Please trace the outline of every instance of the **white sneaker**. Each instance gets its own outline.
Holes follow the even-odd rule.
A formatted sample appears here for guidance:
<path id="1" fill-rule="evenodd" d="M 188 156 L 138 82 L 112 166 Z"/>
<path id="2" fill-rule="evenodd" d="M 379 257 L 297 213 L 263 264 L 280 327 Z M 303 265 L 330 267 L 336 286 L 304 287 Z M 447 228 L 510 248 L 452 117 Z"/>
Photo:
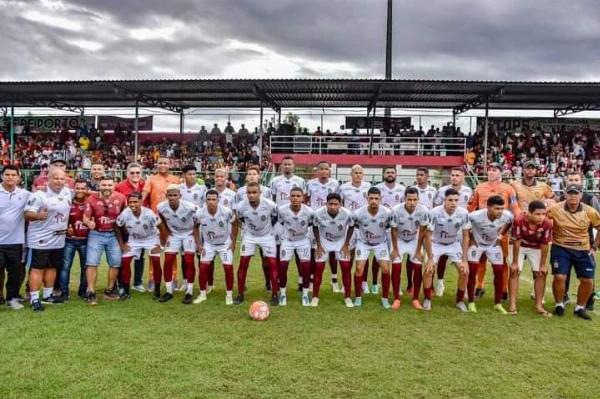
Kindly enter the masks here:
<path id="1" fill-rule="evenodd" d="M 148 281 L 147 287 L 147 291 L 152 292 L 153 292 L 155 288 L 155 284 L 153 280 L 149 280 L 151 281 Z"/>
<path id="2" fill-rule="evenodd" d="M 462 312 L 468 312 L 468 309 L 464 302 L 460 302 L 456 303 L 456 308 L 460 310 Z"/>
<path id="3" fill-rule="evenodd" d="M 7 306 L 14 310 L 20 310 L 24 308 L 24 307 L 17 298 L 14 298 L 7 302 Z"/>
<path id="4" fill-rule="evenodd" d="M 344 303 L 345 301 L 345 306 L 348 308 L 353 308 L 354 306 L 354 304 L 351 298 L 345 298 Z"/>
<path id="5" fill-rule="evenodd" d="M 310 306 L 310 301 L 308 296 L 304 295 L 302 297 L 302 306 L 306 307 Z"/>
<path id="6" fill-rule="evenodd" d="M 142 293 L 146 292 L 146 290 L 144 286 L 142 285 L 136 285 L 132 287 L 132 289 L 138 292 Z"/>
<path id="7" fill-rule="evenodd" d="M 285 295 L 281 295 L 280 293 L 279 302 L 279 306 L 287 306 L 287 296 Z"/>
<path id="8" fill-rule="evenodd" d="M 340 286 L 339 282 L 334 282 L 336 283 L 332 283 L 333 294 L 334 293 L 340 293 L 342 292 L 342 288 Z"/>
<path id="9" fill-rule="evenodd" d="M 432 303 L 430 299 L 425 299 L 423 303 L 423 310 L 430 311 L 432 307 Z"/>
<path id="10" fill-rule="evenodd" d="M 365 294 L 370 294 L 370 292 L 369 287 L 367 282 L 362 282 L 362 293 Z"/>
<path id="11" fill-rule="evenodd" d="M 197 298 L 192 302 L 195 304 L 199 304 L 207 300 L 207 298 L 206 294 L 201 294 L 203 293 L 199 294 Z"/>
<path id="12" fill-rule="evenodd" d="M 207 287 L 207 294 L 211 293 L 213 291 L 214 287 L 215 286 L 209 285 Z"/>
<path id="13" fill-rule="evenodd" d="M 437 279 L 435 290 L 435 295 L 439 297 L 442 297 L 444 294 L 445 289 L 444 280 Z"/>
<path id="14" fill-rule="evenodd" d="M 233 305 L 233 294 L 231 293 L 227 293 L 226 296 L 225 304 L 228 305 Z"/>
<path id="15" fill-rule="evenodd" d="M 317 297 L 313 297 L 310 304 L 311 307 L 317 307 L 319 304 L 319 298 Z"/>
<path id="16" fill-rule="evenodd" d="M 377 284 L 373 284 L 371 287 L 371 293 L 374 294 L 379 294 L 379 285 Z"/>

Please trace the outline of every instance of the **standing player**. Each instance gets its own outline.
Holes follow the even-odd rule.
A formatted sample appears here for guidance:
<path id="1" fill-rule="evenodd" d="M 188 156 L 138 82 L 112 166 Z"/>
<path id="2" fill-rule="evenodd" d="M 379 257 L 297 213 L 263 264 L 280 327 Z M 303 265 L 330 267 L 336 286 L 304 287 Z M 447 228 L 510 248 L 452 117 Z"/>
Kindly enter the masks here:
<path id="1" fill-rule="evenodd" d="M 459 193 L 453 189 L 447 189 L 445 195 L 444 204 L 433 209 L 430 214 L 430 223 L 428 227 L 428 238 L 424 245 L 432 245 L 428 251 L 432 256 L 425 265 L 424 272 L 424 293 L 425 299 L 423 305 L 423 310 L 431 310 L 432 279 L 434 271 L 434 266 L 439 260 L 441 256 L 446 255 L 449 261 L 455 264 L 458 270 L 458 275 L 456 299 L 456 307 L 463 312 L 469 311 L 464 302 L 464 296 L 467 284 L 469 269 L 467 258 L 467 248 L 469 241 L 469 232 L 470 226 L 468 213 L 465 209 L 458 207 Z"/>
<path id="2" fill-rule="evenodd" d="M 436 189 L 429 184 L 429 179 L 430 175 L 428 169 L 424 167 L 418 167 L 416 174 L 416 186 L 419 192 L 419 203 L 431 210 L 434 206 L 434 200 L 436 197 L 437 193 Z"/>
<path id="3" fill-rule="evenodd" d="M 390 254 L 387 243 L 387 230 L 390 226 L 391 222 L 391 211 L 380 205 L 381 195 L 379 189 L 372 187 L 367 191 L 367 197 L 368 205 L 361 207 L 353 213 L 353 225 L 348 230 L 342 251 L 348 256 L 350 251 L 350 243 L 355 227 L 358 231 L 358 235 L 356 247 L 355 294 L 355 299 L 354 306 L 362 307 L 361 287 L 362 289 L 363 272 L 371 253 L 381 266 L 382 270 L 382 292 L 381 303 L 384 309 L 390 309 L 389 299 L 390 275 Z"/>
<path id="4" fill-rule="evenodd" d="M 319 294 L 323 271 L 325 267 L 325 263 L 328 258 L 331 262 L 332 253 L 334 257 L 334 262 L 339 262 L 342 272 L 342 279 L 344 291 L 344 299 L 346 307 L 354 307 L 351 297 L 352 274 L 350 258 L 345 255 L 341 250 L 344 243 L 348 227 L 353 224 L 352 213 L 347 209 L 341 206 L 341 196 L 337 193 L 330 193 L 327 197 L 327 205 L 315 211 L 313 231 L 316 240 L 315 261 L 314 281 L 313 288 L 313 297 L 311 301 L 311 306 L 318 306 L 319 298 Z"/>
<path id="5" fill-rule="evenodd" d="M 62 265 L 63 251 L 68 224 L 69 214 L 71 203 L 71 192 L 66 186 L 65 172 L 61 169 L 56 167 L 51 167 L 49 171 L 46 189 L 37 191 L 30 196 L 24 210 L 25 221 L 29 222 L 27 233 L 27 243 L 28 251 L 26 264 L 30 267 L 29 280 L 29 292 L 32 311 L 43 311 L 44 308 L 39 298 L 39 291 L 43 282 L 43 301 L 47 303 L 62 303 L 62 298 L 53 296 L 53 292 L 57 269 Z"/>
<path id="6" fill-rule="evenodd" d="M 159 226 L 161 237 L 161 244 L 165 247 L 164 264 L 164 276 L 166 288 L 166 293 L 160 296 L 160 290 L 161 274 L 154 274 L 155 287 L 154 292 L 155 298 L 159 298 L 159 302 L 163 303 L 173 299 L 173 270 L 177 255 L 182 251 L 183 257 L 184 274 L 186 281 L 186 293 L 183 300 L 183 304 L 192 304 L 193 287 L 195 276 L 194 258 L 199 241 L 198 232 L 198 223 L 196 216 L 198 208 L 194 204 L 181 200 L 181 195 L 178 183 L 167 186 L 167 200 L 158 204 L 157 209 L 161 222 Z"/>
<path id="7" fill-rule="evenodd" d="M 302 306 L 310 306 L 309 298 L 308 296 L 311 270 L 310 263 L 310 255 L 311 245 L 308 233 L 313 224 L 314 213 L 311 208 L 303 203 L 304 196 L 301 188 L 297 187 L 290 190 L 290 203 L 282 206 L 278 208 L 278 221 L 283 227 L 283 231 L 282 242 L 280 252 L 280 262 L 278 274 L 280 290 L 279 301 L 279 306 L 286 306 L 287 302 L 286 289 L 288 264 L 294 254 L 296 254 L 303 283 L 302 298 Z"/>
<path id="8" fill-rule="evenodd" d="M 354 212 L 367 204 L 367 191 L 371 188 L 371 184 L 363 181 L 364 173 L 362 166 L 358 165 L 354 165 L 351 169 L 351 181 L 342 184 L 338 190 L 343 202 L 343 206 L 352 212 Z M 368 264 L 366 264 L 364 268 L 363 280 L 361 290 L 365 294 L 369 294 L 370 290 L 367 282 L 368 276 Z M 353 262 L 354 256 L 354 249 L 356 245 L 356 231 L 350 242 L 351 258 L 351 263 Z M 378 274 L 378 264 L 374 259 L 373 264 L 373 274 Z M 378 286 L 376 285 L 373 289 L 378 292 Z"/>
<path id="9" fill-rule="evenodd" d="M 466 209 L 473 194 L 472 190 L 469 186 L 465 185 L 465 173 L 463 167 L 455 167 L 451 169 L 450 184 L 442 187 L 438 190 L 434 202 L 435 207 L 443 204 L 446 190 L 452 188 L 458 192 L 459 192 L 459 207 Z M 435 288 L 435 295 L 442 297 L 445 289 L 444 284 L 444 280 L 447 258 L 446 256 L 442 256 L 437 265 L 437 280 Z"/>
<path id="10" fill-rule="evenodd" d="M 547 262 L 550 242 L 552 241 L 552 223 L 547 217 L 547 209 L 544 203 L 538 200 L 534 200 L 528 203 L 527 213 L 523 213 L 515 219 L 512 229 L 513 243 L 508 262 L 510 266 L 509 299 L 509 313 L 517 314 L 517 300 L 519 284 L 519 276 L 523 269 L 524 262 L 526 258 L 530 261 L 532 270 L 534 274 L 534 291 L 535 307 L 538 314 L 547 317 L 552 316 L 544 307 L 543 303 L 548 269 Z"/>
<path id="11" fill-rule="evenodd" d="M 328 194 L 335 193 L 339 190 L 339 182 L 331 177 L 331 172 L 330 165 L 327 161 L 322 161 L 317 164 L 317 178 L 309 180 L 307 184 L 306 201 L 314 211 L 326 205 Z M 337 293 L 341 292 L 337 277 L 337 261 L 333 252 L 329 262 L 331 270 L 331 277 L 333 292 Z M 315 262 L 315 256 L 314 249 L 317 245 L 312 229 L 309 233 L 313 246 L 311 253 L 311 261 Z M 316 265 L 311 265 L 311 273 L 314 274 Z"/>
<path id="12" fill-rule="evenodd" d="M 277 222 L 277 205 L 273 202 L 269 200 L 261 198 L 260 187 L 259 183 L 249 183 L 246 190 L 247 198 L 240 203 L 237 208 L 237 218 L 243 229 L 243 235 L 240 254 L 240 261 L 237 275 L 238 281 L 238 296 L 234 299 L 234 304 L 240 304 L 244 302 L 244 296 L 247 273 L 251 258 L 255 253 L 257 246 L 262 250 L 262 256 L 266 258 L 269 266 L 272 292 L 271 305 L 276 306 L 279 304 L 278 293 L 278 271 L 276 261 L 276 255 L 277 251 L 275 239 L 274 226 Z"/>
<path id="13" fill-rule="evenodd" d="M 154 272 L 160 275 L 160 261 L 161 249 L 159 237 L 159 232 L 157 227 L 161 222 L 158 216 L 148 208 L 142 206 L 142 196 L 141 192 L 134 192 L 129 195 L 128 200 L 128 207 L 124 209 L 118 217 L 116 221 L 117 228 L 115 230 L 117 239 L 122 252 L 122 257 L 120 279 L 121 286 L 120 293 L 121 300 L 130 298 L 131 267 L 131 263 L 134 258 L 138 260 L 141 256 L 143 250 L 149 254 L 151 264 Z M 124 237 L 128 237 L 125 243 Z"/>
<path id="14" fill-rule="evenodd" d="M 422 281 L 422 249 L 423 240 L 427 238 L 427 227 L 429 224 L 429 210 L 424 206 L 418 203 L 419 193 L 415 187 L 408 187 L 405 192 L 405 202 L 395 206 L 392 211 L 392 228 L 391 232 L 392 256 L 392 284 L 394 299 L 392 309 L 396 310 L 400 308 L 401 304 L 400 297 L 400 286 L 402 262 L 404 255 L 407 255 L 407 267 L 412 268 L 413 274 L 412 306 L 417 309 L 422 309 L 419 299 L 419 293 Z M 431 248 L 430 244 L 424 247 Z M 427 257 L 431 260 L 431 254 Z"/>
<path id="15" fill-rule="evenodd" d="M 197 183 L 197 168 L 193 165 L 187 165 L 182 168 L 182 176 L 184 180 L 180 186 L 181 200 L 192 203 L 199 208 L 203 206 L 204 199 L 207 189 L 205 185 L 201 185 Z"/>
<path id="16" fill-rule="evenodd" d="M 215 170 L 215 185 L 214 189 L 217 191 L 219 200 L 219 206 L 224 206 L 232 209 L 235 203 L 235 199 L 236 193 L 232 190 L 227 187 L 227 181 L 228 173 L 224 168 L 220 168 Z"/>
<path id="17" fill-rule="evenodd" d="M 475 282 L 480 260 L 485 253 L 492 266 L 494 277 L 494 309 L 503 314 L 508 314 L 501 304 L 503 291 L 503 279 L 504 257 L 501 248 L 499 244 L 507 233 L 513 218 L 512 214 L 504 208 L 504 201 L 502 197 L 498 196 L 493 196 L 487 199 L 487 208 L 475 211 L 469 214 L 469 221 L 471 225 L 471 230 L 472 236 L 468 250 L 469 274 L 467 289 L 468 289 L 469 311 L 476 312 L 475 297 L 474 293 L 475 289 Z"/>
<path id="18" fill-rule="evenodd" d="M 195 305 L 204 302 L 207 298 L 207 285 L 211 264 L 214 264 L 215 255 L 219 255 L 224 269 L 226 286 L 226 305 L 233 305 L 233 285 L 234 281 L 233 268 L 233 256 L 235 249 L 235 243 L 237 236 L 238 228 L 233 211 L 229 207 L 219 206 L 219 193 L 212 189 L 207 191 L 205 198 L 205 204 L 202 208 L 198 210 L 196 218 L 200 224 L 200 244 L 198 250 L 200 254 L 199 275 L 199 280 L 200 294 L 194 301 Z"/>

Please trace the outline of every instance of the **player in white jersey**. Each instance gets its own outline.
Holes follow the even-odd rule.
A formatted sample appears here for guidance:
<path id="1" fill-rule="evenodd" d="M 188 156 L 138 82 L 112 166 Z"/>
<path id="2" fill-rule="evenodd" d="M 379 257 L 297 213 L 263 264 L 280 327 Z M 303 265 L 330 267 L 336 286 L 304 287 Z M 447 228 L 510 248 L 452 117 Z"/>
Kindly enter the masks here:
<path id="1" fill-rule="evenodd" d="M 120 295 L 121 299 L 128 299 L 130 295 L 131 263 L 133 259 L 139 259 L 145 250 L 150 256 L 150 262 L 154 272 L 160 274 L 160 263 L 161 249 L 159 236 L 159 232 L 157 227 L 161 222 L 160 218 L 150 209 L 142 206 L 142 194 L 139 192 L 132 192 L 128 198 L 128 207 L 123 210 L 116 220 L 116 227 L 115 231 L 117 240 L 121 248 L 122 254 L 120 273 L 120 284 L 121 282 Z M 128 237 L 126 243 L 124 237 Z"/>
<path id="2" fill-rule="evenodd" d="M 367 204 L 367 191 L 371 188 L 371 184 L 363 181 L 364 173 L 362 166 L 358 165 L 354 165 L 351 169 L 351 181 L 342 184 L 338 190 L 343 202 L 343 206 L 353 212 Z M 369 294 L 370 290 L 367 282 L 368 280 L 368 263 L 364 270 L 362 289 L 362 293 Z M 351 254 L 351 263 L 354 259 L 354 249 L 356 245 L 356 233 L 355 231 L 350 244 Z M 379 266 L 375 259 L 373 261 L 373 273 L 375 276 L 374 281 L 377 281 L 377 277 Z M 375 291 L 378 291 L 378 286 L 376 284 Z"/>
<path id="3" fill-rule="evenodd" d="M 470 227 L 468 210 L 458 207 L 458 192 L 453 189 L 447 189 L 445 196 L 444 204 L 433 209 L 430 214 L 430 223 L 428 227 L 428 239 L 424 244 L 432 247 L 427 251 L 432 254 L 432 258 L 428 259 L 424 269 L 424 290 L 425 298 L 423 305 L 423 310 L 431 310 L 432 283 L 434 271 L 434 266 L 439 260 L 441 256 L 446 255 L 449 261 L 455 264 L 459 273 L 457 284 L 456 307 L 463 312 L 469 311 L 464 302 L 464 296 L 467 284 L 469 269 L 467 258 L 468 235 Z M 462 242 L 460 237 L 462 234 Z"/>
<path id="4" fill-rule="evenodd" d="M 400 308 L 401 304 L 400 297 L 400 287 L 402 263 L 404 256 L 407 255 L 407 268 L 411 268 L 414 281 L 412 285 L 412 306 L 417 309 L 422 309 L 419 300 L 419 293 L 422 281 L 422 254 L 423 240 L 427 240 L 427 227 L 429 223 L 429 210 L 418 202 L 418 190 L 414 187 L 408 187 L 405 192 L 405 202 L 395 206 L 392 211 L 391 248 L 392 246 L 392 284 L 394 299 L 392 309 L 396 310 Z"/>
<path id="5" fill-rule="evenodd" d="M 195 278 L 195 272 L 194 257 L 199 243 L 198 222 L 196 215 L 198 208 L 194 204 L 182 200 L 178 185 L 172 184 L 167 187 L 167 200 L 158 204 L 157 211 L 162 223 L 159 226 L 161 237 L 161 243 L 164 247 L 164 276 L 166 288 L 166 293 L 160 296 L 160 272 L 158 277 L 154 273 L 155 283 L 155 297 L 160 297 L 159 302 L 166 302 L 173 299 L 173 269 L 177 255 L 181 252 L 183 253 L 183 264 L 186 281 L 186 292 L 183 303 L 188 304 L 192 303 L 193 286 Z"/>
<path id="6" fill-rule="evenodd" d="M 199 208 L 203 206 L 204 199 L 207 189 L 205 185 L 201 185 L 197 183 L 197 168 L 193 165 L 187 165 L 182 168 L 182 174 L 184 181 L 180 186 L 181 199 L 188 202 L 192 203 Z"/>
<path id="7" fill-rule="evenodd" d="M 494 277 L 494 285 L 495 291 L 494 295 L 495 303 L 494 309 L 502 314 L 508 314 L 502 305 L 504 263 L 504 259 L 502 249 L 499 243 L 507 232 L 513 220 L 512 213 L 505 209 L 504 199 L 500 196 L 496 195 L 490 197 L 487 201 L 487 208 L 475 211 L 469 214 L 469 218 L 471 229 L 471 235 L 470 244 L 468 249 L 469 277 L 467 289 L 469 302 L 469 311 L 476 312 L 475 299 L 475 288 L 477 272 L 481 258 L 485 254 L 492 266 Z"/>
<path id="8" fill-rule="evenodd" d="M 353 213 L 353 226 L 349 228 L 344 245 L 343 250 L 348 256 L 349 252 L 349 245 L 355 227 L 358 231 L 358 235 L 356 247 L 355 292 L 355 299 L 354 306 L 362 306 L 361 292 L 364 269 L 371 252 L 382 268 L 382 292 L 381 303 L 385 310 L 391 308 L 388 297 L 390 284 L 390 253 L 387 243 L 387 230 L 391 224 L 391 211 L 380 205 L 381 195 L 379 189 L 372 187 L 367 194 L 368 205 L 360 208 Z"/>
<path id="9" fill-rule="evenodd" d="M 238 283 L 238 296 L 234 299 L 234 304 L 240 304 L 244 302 L 244 296 L 247 273 L 251 258 L 255 253 L 258 246 L 262 251 L 261 256 L 267 259 L 271 282 L 271 305 L 275 306 L 279 305 L 278 292 L 278 272 L 276 259 L 277 251 L 274 233 L 274 226 L 277 222 L 277 206 L 274 202 L 267 199 L 261 198 L 260 187 L 259 183 L 248 183 L 247 188 L 247 198 L 238 205 L 236 212 L 238 222 L 242 227 L 242 241 L 240 253 L 240 261 L 237 275 Z"/>
<path id="10" fill-rule="evenodd" d="M 306 203 L 315 211 L 327 204 L 327 198 L 329 194 L 338 192 L 339 188 L 339 182 L 331 177 L 331 170 L 330 165 L 327 161 L 322 161 L 317 164 L 317 178 L 309 180 L 307 184 Z M 337 275 L 337 262 L 334 258 L 330 260 L 331 275 L 333 291 L 335 293 L 341 292 L 338 282 Z M 316 243 L 312 229 L 309 234 L 313 247 L 311 251 L 311 270 L 314 275 L 315 261 L 314 247 L 316 247 Z"/>
<path id="11" fill-rule="evenodd" d="M 200 294 L 193 303 L 199 304 L 207 299 L 207 286 L 211 264 L 212 265 L 217 254 L 220 258 L 224 269 L 226 286 L 226 305 L 233 305 L 233 285 L 234 281 L 233 268 L 233 256 L 238 229 L 234 213 L 229 207 L 219 206 L 219 195 L 217 191 L 212 189 L 207 191 L 206 196 L 205 206 L 198 210 L 197 215 L 200 225 L 200 245 L 198 249 L 200 253 L 199 278 Z"/>
<path id="12" fill-rule="evenodd" d="M 429 209 L 432 209 L 434 206 L 434 198 L 436 197 L 437 193 L 436 189 L 429 185 L 429 169 L 422 167 L 418 167 L 416 174 L 416 186 L 419 191 L 419 203 L 425 206 Z"/>
<path id="13" fill-rule="evenodd" d="M 311 271 L 310 257 L 311 245 L 308 232 L 312 229 L 314 214 L 313 210 L 303 203 L 304 195 L 301 188 L 297 187 L 290 190 L 290 203 L 279 207 L 278 210 L 278 222 L 283 225 L 283 231 L 282 242 L 280 252 L 280 260 L 278 273 L 280 290 L 279 301 L 279 306 L 285 306 L 287 302 L 286 292 L 288 264 L 294 254 L 296 255 L 296 260 L 299 264 L 303 284 L 302 297 L 302 306 L 310 306 L 309 295 L 308 297 Z"/>
<path id="14" fill-rule="evenodd" d="M 459 167 L 455 167 L 451 169 L 450 182 L 452 184 L 441 187 L 438 191 L 434 201 L 434 205 L 437 206 L 444 204 L 445 193 L 447 189 L 452 188 L 459 193 L 459 207 L 466 209 L 473 194 L 472 189 L 465 184 L 465 173 L 463 168 Z M 438 296 L 443 296 L 444 290 L 444 279 L 447 260 L 447 256 L 442 256 L 437 265 L 437 280 L 435 288 L 435 294 Z"/>
<path id="15" fill-rule="evenodd" d="M 215 171 L 215 185 L 214 189 L 218 192 L 219 200 L 219 206 L 224 206 L 233 209 L 235 201 L 236 192 L 226 187 L 228 173 L 224 168 L 220 168 Z"/>
<path id="16" fill-rule="evenodd" d="M 327 201 L 326 206 L 322 207 L 315 211 L 313 231 L 316 243 L 315 256 L 315 262 L 313 290 L 313 297 L 311 301 L 311 306 L 318 306 L 320 287 L 323 273 L 327 259 L 331 262 L 339 262 L 342 272 L 342 279 L 344 291 L 344 299 L 347 307 L 354 307 L 351 297 L 352 275 L 350 258 L 344 254 L 341 250 L 343 246 L 349 226 L 353 224 L 352 212 L 341 206 L 341 196 L 337 193 L 330 193 L 327 197 Z"/>
<path id="17" fill-rule="evenodd" d="M 19 293 L 21 285 L 21 275 L 24 274 L 22 267 L 23 247 L 25 240 L 25 226 L 24 211 L 31 193 L 18 187 L 21 178 L 19 169 L 13 165 L 6 165 L 2 170 L 2 182 L 0 186 L 0 300 L 4 287 L 4 273 L 7 273 L 6 287 L 7 293 L 6 300 L 9 307 L 14 310 L 21 310 L 23 306 L 20 301 Z"/>
<path id="18" fill-rule="evenodd" d="M 39 298 L 39 291 L 43 281 L 43 301 L 47 303 L 59 303 L 63 300 L 53 295 L 53 291 L 57 270 L 63 262 L 63 249 L 64 249 L 72 196 L 71 192 L 66 186 L 66 174 L 62 169 L 51 167 L 48 176 L 47 190 L 40 190 L 31 195 L 24 209 L 25 220 L 29 223 L 26 236 L 28 251 L 26 265 L 30 267 L 29 280 L 28 282 L 31 306 L 33 311 L 42 311 L 44 308 Z"/>

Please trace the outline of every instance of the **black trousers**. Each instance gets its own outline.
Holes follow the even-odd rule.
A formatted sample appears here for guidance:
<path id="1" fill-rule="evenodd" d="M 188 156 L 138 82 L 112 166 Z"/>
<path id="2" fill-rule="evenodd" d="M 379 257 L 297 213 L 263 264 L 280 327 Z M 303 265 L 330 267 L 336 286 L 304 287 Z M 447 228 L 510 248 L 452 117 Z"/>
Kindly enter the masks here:
<path id="1" fill-rule="evenodd" d="M 6 269 L 7 277 L 6 283 L 7 301 L 19 296 L 21 276 L 21 265 L 23 249 L 23 244 L 14 244 L 10 245 L 0 245 L 0 273 L 4 273 Z"/>

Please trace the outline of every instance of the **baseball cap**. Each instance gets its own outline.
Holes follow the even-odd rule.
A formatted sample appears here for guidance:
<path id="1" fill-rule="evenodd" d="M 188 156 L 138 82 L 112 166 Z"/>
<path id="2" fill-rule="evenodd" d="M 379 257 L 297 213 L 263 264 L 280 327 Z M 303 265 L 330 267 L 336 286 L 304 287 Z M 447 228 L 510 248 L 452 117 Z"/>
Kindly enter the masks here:
<path id="1" fill-rule="evenodd" d="M 532 167 L 537 168 L 537 165 L 535 161 L 533 160 L 528 160 L 524 162 L 523 167 L 526 168 Z"/>
<path id="2" fill-rule="evenodd" d="M 577 193 L 582 193 L 583 191 L 583 189 L 581 185 L 568 185 L 565 191 L 566 193 L 570 193 L 574 192 Z"/>
<path id="3" fill-rule="evenodd" d="M 487 169 L 493 168 L 497 168 L 498 170 L 502 170 L 502 166 L 501 164 L 497 162 L 493 162 L 493 163 L 488 164 Z"/>
<path id="4" fill-rule="evenodd" d="M 62 164 L 66 165 L 66 161 L 61 157 L 55 157 L 51 160 L 50 164 L 60 163 L 64 163 Z"/>
<path id="5" fill-rule="evenodd" d="M 176 184 L 169 184 L 167 187 L 167 192 L 170 191 L 174 190 L 179 191 L 179 186 Z"/>

